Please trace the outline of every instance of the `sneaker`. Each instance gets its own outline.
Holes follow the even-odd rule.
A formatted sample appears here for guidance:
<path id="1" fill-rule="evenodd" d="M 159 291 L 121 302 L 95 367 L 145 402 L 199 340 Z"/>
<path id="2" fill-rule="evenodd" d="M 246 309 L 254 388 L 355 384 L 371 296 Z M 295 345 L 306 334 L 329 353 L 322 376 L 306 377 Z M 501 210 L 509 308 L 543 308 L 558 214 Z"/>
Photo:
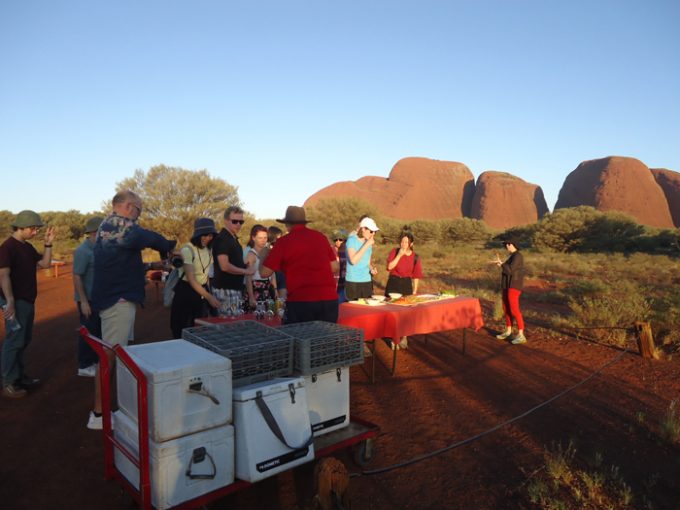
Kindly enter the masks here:
<path id="1" fill-rule="evenodd" d="M 503 333 L 496 335 L 496 338 L 500 340 L 505 340 L 509 338 L 512 334 L 511 332 L 506 332 L 504 333 Z"/>
<path id="2" fill-rule="evenodd" d="M 511 342 L 514 345 L 518 345 L 527 343 L 527 340 L 523 333 L 520 333 L 514 337 Z"/>
<path id="3" fill-rule="evenodd" d="M 16 384 L 11 384 L 3 386 L 2 395 L 8 398 L 16 399 L 26 397 L 27 393 L 26 389 L 23 388 Z"/>
<path id="4" fill-rule="evenodd" d="M 38 387 L 41 383 L 41 379 L 31 377 L 26 375 L 23 375 L 20 380 L 18 384 L 21 388 L 28 390 L 28 389 L 32 389 Z"/>
<path id="5" fill-rule="evenodd" d="M 93 430 L 102 430 L 103 428 L 103 421 L 102 416 L 95 416 L 94 412 L 92 410 L 89 415 L 88 423 L 87 424 L 87 428 Z"/>
<path id="6" fill-rule="evenodd" d="M 399 348 L 403 350 L 409 349 L 408 348 L 408 337 L 404 336 L 405 337 L 402 337 L 400 342 L 399 344 Z"/>
<path id="7" fill-rule="evenodd" d="M 96 363 L 85 368 L 79 368 L 77 372 L 77 375 L 83 377 L 95 377 L 96 373 Z"/>

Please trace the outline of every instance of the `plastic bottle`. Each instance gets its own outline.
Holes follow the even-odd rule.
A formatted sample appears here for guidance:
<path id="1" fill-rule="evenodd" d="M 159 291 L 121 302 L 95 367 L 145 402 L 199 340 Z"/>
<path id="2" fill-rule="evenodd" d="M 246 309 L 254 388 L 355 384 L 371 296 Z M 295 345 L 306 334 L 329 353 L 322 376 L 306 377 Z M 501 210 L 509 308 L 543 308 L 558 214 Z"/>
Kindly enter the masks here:
<path id="1" fill-rule="evenodd" d="M 19 322 L 16 318 L 16 316 L 15 316 L 10 319 L 5 319 L 6 328 L 8 332 L 12 332 L 21 329 L 21 326 Z M 2 307 L 2 308 L 4 312 L 7 308 L 7 304 Z"/>

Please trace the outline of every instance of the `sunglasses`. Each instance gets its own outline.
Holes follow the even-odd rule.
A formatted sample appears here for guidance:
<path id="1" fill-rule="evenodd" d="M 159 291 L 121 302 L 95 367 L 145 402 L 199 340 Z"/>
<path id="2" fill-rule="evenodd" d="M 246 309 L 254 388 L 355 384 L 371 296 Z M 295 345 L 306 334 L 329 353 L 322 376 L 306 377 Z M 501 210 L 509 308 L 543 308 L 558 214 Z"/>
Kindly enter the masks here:
<path id="1" fill-rule="evenodd" d="M 240 220 L 230 219 L 231 223 L 235 225 L 238 224 L 243 225 L 245 222 L 245 220 Z"/>
<path id="2" fill-rule="evenodd" d="M 336 238 L 335 240 L 334 238 L 334 242 L 341 241 L 343 241 L 344 243 L 345 239 L 340 238 Z"/>
<path id="3" fill-rule="evenodd" d="M 369 233 L 373 234 L 377 231 L 374 231 L 366 227 L 364 227 Z"/>

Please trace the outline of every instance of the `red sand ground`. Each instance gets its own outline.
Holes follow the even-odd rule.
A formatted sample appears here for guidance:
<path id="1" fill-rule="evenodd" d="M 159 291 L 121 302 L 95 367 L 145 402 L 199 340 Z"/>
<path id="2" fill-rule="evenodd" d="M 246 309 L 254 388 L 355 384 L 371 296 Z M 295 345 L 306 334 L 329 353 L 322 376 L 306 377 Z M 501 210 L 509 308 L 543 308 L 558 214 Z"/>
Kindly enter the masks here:
<path id="1" fill-rule="evenodd" d="M 632 352 L 576 390 L 527 417 L 470 444 L 411 466 L 378 475 L 352 478 L 350 487 L 353 509 L 457 509 L 518 508 L 520 491 L 528 476 L 543 464 L 543 452 L 546 445 L 574 440 L 579 453 L 587 457 L 602 454 L 605 463 L 616 464 L 640 503 L 643 493 L 658 508 L 680 508 L 680 448 L 659 440 L 659 423 L 671 400 L 680 396 L 680 360 L 647 362 Z M 367 469 L 392 465 L 473 436 L 542 402 L 574 384 L 620 353 L 614 349 L 571 338 L 541 334 L 528 325 L 529 345 L 516 347 L 494 339 L 492 329 L 469 335 L 466 355 L 461 354 L 462 332 L 452 332 L 411 339 L 409 351 L 400 354 L 396 377 L 391 377 L 379 362 L 376 382 L 373 386 L 359 367 L 352 368 L 351 413 L 380 425 L 375 454 Z M 39 274 L 39 294 L 34 341 L 27 353 L 28 371 L 46 382 L 23 400 L 0 399 L 0 506 L 3 510 L 70 509 L 130 509 L 130 501 L 116 483 L 103 480 L 101 434 L 85 428 L 92 397 L 92 379 L 76 377 L 75 350 L 77 319 L 72 299 L 71 275 L 69 266 L 56 279 Z M 306 466 L 261 483 L 210 505 L 210 509 L 310 509 L 312 467 Z M 148 306 L 138 314 L 136 336 L 139 342 L 169 339 L 168 314 L 156 298 L 154 286 L 148 286 Z M 391 352 L 382 344 L 378 346 L 378 360 L 388 364 Z M 352 473 L 358 471 L 349 454 L 339 455 Z"/>

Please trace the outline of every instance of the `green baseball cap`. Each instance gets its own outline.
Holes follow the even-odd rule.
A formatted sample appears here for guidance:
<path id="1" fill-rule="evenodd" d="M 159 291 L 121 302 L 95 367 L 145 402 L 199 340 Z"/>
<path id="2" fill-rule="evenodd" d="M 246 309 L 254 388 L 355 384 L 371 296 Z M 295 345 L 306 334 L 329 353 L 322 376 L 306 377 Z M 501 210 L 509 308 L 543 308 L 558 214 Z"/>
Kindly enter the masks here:
<path id="1" fill-rule="evenodd" d="M 101 224 L 104 218 L 100 217 L 93 217 L 88 220 L 86 224 L 84 232 L 87 233 L 96 232 Z"/>
<path id="2" fill-rule="evenodd" d="M 12 222 L 12 227 L 21 228 L 36 227 L 40 227 L 44 225 L 38 213 L 30 210 L 22 210 L 16 217 L 13 223 Z"/>

